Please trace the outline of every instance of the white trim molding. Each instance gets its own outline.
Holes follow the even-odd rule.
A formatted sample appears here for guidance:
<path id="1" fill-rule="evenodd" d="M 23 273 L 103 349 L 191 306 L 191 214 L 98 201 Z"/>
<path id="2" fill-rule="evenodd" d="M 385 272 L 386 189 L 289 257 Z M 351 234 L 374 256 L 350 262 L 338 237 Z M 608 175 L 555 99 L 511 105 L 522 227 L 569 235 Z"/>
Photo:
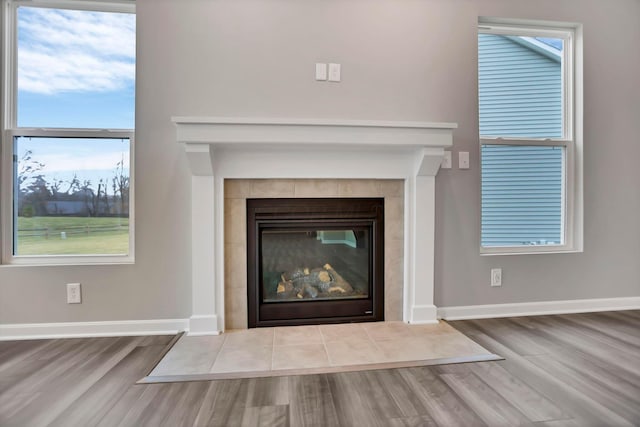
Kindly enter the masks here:
<path id="1" fill-rule="evenodd" d="M 202 117 L 173 117 L 177 142 L 183 145 L 192 177 L 192 315 L 189 334 L 215 334 L 225 330 L 224 312 L 224 179 L 401 179 L 405 181 L 404 256 L 403 321 L 413 323 L 437 323 L 434 301 L 434 245 L 435 179 L 444 155 L 444 149 L 452 146 L 454 123 L 400 122 L 349 120 L 276 119 Z"/>
<path id="2" fill-rule="evenodd" d="M 640 296 L 636 297 L 628 297 L 572 300 L 516 303 L 464 306 L 441 307 L 437 308 L 438 318 L 446 320 L 459 320 L 493 318 L 527 316 L 561 314 L 609 311 L 634 310 L 640 309 Z"/>
<path id="3" fill-rule="evenodd" d="M 44 323 L 20 324 L 0 324 L 0 341 L 15 340 L 46 339 L 91 337 L 129 336 L 174 335 L 188 329 L 190 319 L 154 319 L 148 320 L 106 321 L 84 322 Z"/>
<path id="4" fill-rule="evenodd" d="M 562 204 L 558 212 L 561 216 L 561 241 L 554 244 L 527 244 L 509 243 L 499 246 L 489 245 L 483 246 L 481 236 L 479 251 L 482 256 L 500 255 L 545 254 L 584 252 L 584 230 L 583 213 L 584 209 L 583 190 L 583 152 L 584 148 L 583 127 L 583 39 L 582 24 L 575 23 L 483 17 L 478 18 L 478 34 L 487 34 L 507 36 L 517 39 L 526 38 L 531 43 L 537 43 L 534 49 L 539 51 L 542 47 L 546 51 L 544 55 L 549 56 L 548 48 L 534 40 L 537 36 L 564 40 L 562 52 L 557 52 L 561 58 L 562 103 L 561 114 L 562 127 L 561 136 L 548 138 L 542 137 L 521 137 L 522 131 L 515 132 L 510 135 L 480 135 L 480 147 L 491 145 L 513 146 L 554 147 L 563 149 L 562 182 Z"/>
<path id="5" fill-rule="evenodd" d="M 219 325 L 218 315 L 194 315 L 190 317 L 188 331 L 190 336 L 211 335 L 216 335 L 220 333 L 221 329 Z"/>

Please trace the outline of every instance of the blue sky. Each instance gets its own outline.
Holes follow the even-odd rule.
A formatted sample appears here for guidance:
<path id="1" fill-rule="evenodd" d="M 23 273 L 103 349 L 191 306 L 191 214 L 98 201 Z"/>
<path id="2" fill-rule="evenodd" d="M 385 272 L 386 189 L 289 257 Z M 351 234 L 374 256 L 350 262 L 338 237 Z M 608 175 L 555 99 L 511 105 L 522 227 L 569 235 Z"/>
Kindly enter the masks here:
<path id="1" fill-rule="evenodd" d="M 129 14 L 64 10 L 33 7 L 19 7 L 18 12 L 18 127 L 117 129 L 134 129 L 135 57 L 135 15 Z M 128 145 L 119 140 L 101 140 L 22 138 L 18 142 L 18 157 L 27 150 L 32 150 L 34 159 L 46 165 L 41 172 L 48 178 L 68 180 L 76 173 L 80 179 L 90 179 L 95 185 L 99 177 L 112 176 L 117 163 L 124 156 L 128 168 Z"/>

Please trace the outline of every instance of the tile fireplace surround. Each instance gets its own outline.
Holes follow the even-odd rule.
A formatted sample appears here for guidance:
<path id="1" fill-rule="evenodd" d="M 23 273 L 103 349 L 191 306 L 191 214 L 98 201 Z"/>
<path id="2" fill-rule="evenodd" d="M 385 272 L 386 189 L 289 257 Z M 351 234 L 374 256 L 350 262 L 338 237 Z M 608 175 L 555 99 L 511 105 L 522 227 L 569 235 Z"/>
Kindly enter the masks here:
<path id="1" fill-rule="evenodd" d="M 243 119 L 211 117 L 173 117 L 177 130 L 177 141 L 183 145 L 192 175 L 192 313 L 189 326 L 189 335 L 217 334 L 227 329 L 246 327 L 246 297 L 242 298 L 246 283 L 225 284 L 226 273 L 239 275 L 236 256 L 246 260 L 246 246 L 228 237 L 234 220 L 244 218 L 244 212 L 238 213 L 247 197 L 353 197 L 376 196 L 385 198 L 385 210 L 389 209 L 390 218 L 385 218 L 392 234 L 394 226 L 402 226 L 385 249 L 385 265 L 391 274 L 402 275 L 402 281 L 390 280 L 390 275 L 385 272 L 385 315 L 388 320 L 402 320 L 409 323 L 437 323 L 434 301 L 434 230 L 435 178 L 446 148 L 452 146 L 452 132 L 458 125 L 449 123 L 273 119 Z M 392 265 L 394 259 L 402 263 L 397 268 Z M 230 215 L 225 226 L 225 214 Z"/>

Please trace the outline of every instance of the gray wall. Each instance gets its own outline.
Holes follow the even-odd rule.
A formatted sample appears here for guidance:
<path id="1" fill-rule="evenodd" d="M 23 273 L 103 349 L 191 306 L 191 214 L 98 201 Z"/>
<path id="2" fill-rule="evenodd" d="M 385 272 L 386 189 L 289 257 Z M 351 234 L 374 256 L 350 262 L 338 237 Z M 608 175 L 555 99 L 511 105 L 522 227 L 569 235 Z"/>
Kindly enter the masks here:
<path id="1" fill-rule="evenodd" d="M 169 118 L 174 115 L 200 115 L 442 121 L 459 122 L 454 137 L 454 151 L 471 151 L 470 170 L 442 170 L 437 178 L 436 305 L 447 306 L 640 295 L 640 169 L 635 163 L 640 157 L 640 84 L 640 3 L 636 0 L 520 0 L 376 0 L 218 0 L 138 0 L 138 67 L 136 164 L 136 264 L 126 266 L 0 267 L 0 323 L 16 323 L 167 318 L 184 318 L 190 316 L 190 180 L 187 165 Z M 480 194 L 478 159 L 476 80 L 476 24 L 478 15 L 584 22 L 585 60 L 585 252 L 580 254 L 480 257 L 478 253 Z M 343 82 L 336 84 L 314 82 L 314 62 L 341 62 Z M 83 305 L 66 305 L 64 283 L 83 282 Z M 489 288 L 489 268 L 503 267 L 503 287 Z"/>

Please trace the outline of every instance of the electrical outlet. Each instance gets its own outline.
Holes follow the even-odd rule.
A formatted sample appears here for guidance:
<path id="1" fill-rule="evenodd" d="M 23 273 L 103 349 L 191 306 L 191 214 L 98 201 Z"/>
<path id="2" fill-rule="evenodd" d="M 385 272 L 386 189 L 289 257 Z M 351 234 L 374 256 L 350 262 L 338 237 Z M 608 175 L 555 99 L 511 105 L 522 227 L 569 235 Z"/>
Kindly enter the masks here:
<path id="1" fill-rule="evenodd" d="M 459 152 L 459 169 L 469 169 L 470 165 L 469 160 L 469 152 Z"/>
<path id="2" fill-rule="evenodd" d="M 450 151 L 445 151 L 441 166 L 442 169 L 451 169 L 452 167 L 452 152 Z"/>
<path id="3" fill-rule="evenodd" d="M 501 286 L 502 284 L 502 269 L 500 268 L 495 268 L 491 269 L 491 286 L 494 287 Z"/>
<path id="4" fill-rule="evenodd" d="M 81 283 L 69 283 L 65 286 L 67 286 L 67 304 L 77 304 L 81 303 Z"/>

